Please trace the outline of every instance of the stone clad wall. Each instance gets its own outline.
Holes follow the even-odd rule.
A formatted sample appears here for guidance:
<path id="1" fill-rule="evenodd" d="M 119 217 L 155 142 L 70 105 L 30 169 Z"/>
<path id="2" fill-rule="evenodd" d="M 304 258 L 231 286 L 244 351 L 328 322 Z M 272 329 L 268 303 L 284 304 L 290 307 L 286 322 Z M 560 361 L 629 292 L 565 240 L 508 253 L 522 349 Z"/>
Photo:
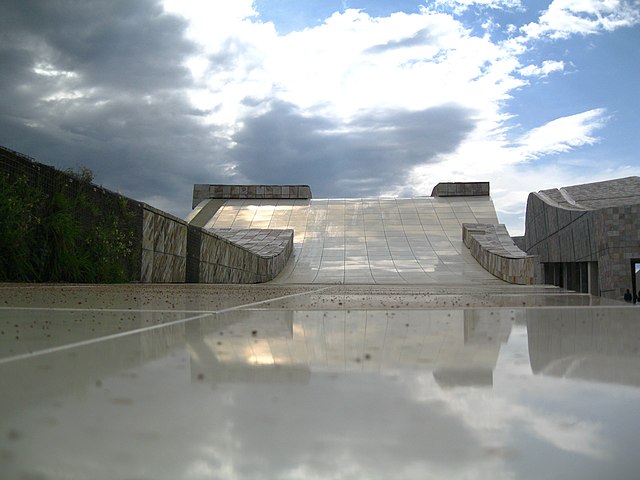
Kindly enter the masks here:
<path id="1" fill-rule="evenodd" d="M 284 267 L 293 250 L 293 230 L 239 230 L 225 229 L 225 231 L 217 230 L 201 230 L 197 278 L 199 283 L 259 283 L 271 280 L 277 276 Z M 196 279 L 195 272 L 190 278 Z M 242 240 L 234 240 L 234 236 Z"/>
<path id="2" fill-rule="evenodd" d="M 283 269 L 293 250 L 293 230 L 233 229 L 208 230 L 188 224 L 184 221 L 144 204 L 143 244 L 141 281 L 153 283 L 259 283 L 271 280 Z"/>
<path id="3" fill-rule="evenodd" d="M 463 241 L 477 261 L 490 273 L 503 280 L 513 284 L 530 285 L 540 283 L 540 264 L 537 256 L 529 255 L 514 244 L 504 225 L 482 224 L 463 223 Z"/>
<path id="4" fill-rule="evenodd" d="M 632 258 L 640 258 L 640 204 L 604 208 L 591 212 L 592 222 L 592 234 L 595 238 L 596 252 L 599 268 L 599 282 L 602 295 L 612 298 L 621 298 L 627 288 L 631 288 L 631 271 L 630 262 Z"/>
<path id="5" fill-rule="evenodd" d="M 525 249 L 528 253 L 540 256 L 541 262 L 570 262 L 593 261 L 597 260 L 596 236 L 593 226 L 593 211 L 585 210 L 570 210 L 559 205 L 543 195 L 533 193 L 528 196 L 526 219 Z"/>
<path id="6" fill-rule="evenodd" d="M 307 185 L 224 185 L 194 184 L 192 208 L 195 208 L 202 200 L 209 199 L 312 199 L 311 188 Z"/>

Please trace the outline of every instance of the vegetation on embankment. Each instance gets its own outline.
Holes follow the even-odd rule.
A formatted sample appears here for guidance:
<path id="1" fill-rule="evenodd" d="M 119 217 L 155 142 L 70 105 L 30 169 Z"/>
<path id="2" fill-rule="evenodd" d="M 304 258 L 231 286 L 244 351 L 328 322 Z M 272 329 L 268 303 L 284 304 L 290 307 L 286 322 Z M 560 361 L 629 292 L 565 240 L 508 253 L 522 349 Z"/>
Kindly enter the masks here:
<path id="1" fill-rule="evenodd" d="M 92 184 L 93 174 L 89 169 L 81 167 L 76 171 L 54 171 L 53 177 L 44 182 L 38 176 L 22 174 L 18 172 L 0 172 L 0 281 L 39 282 L 74 282 L 105 283 L 126 282 L 136 278 L 139 253 L 136 243 L 136 210 L 129 200 L 119 195 L 107 192 Z"/>

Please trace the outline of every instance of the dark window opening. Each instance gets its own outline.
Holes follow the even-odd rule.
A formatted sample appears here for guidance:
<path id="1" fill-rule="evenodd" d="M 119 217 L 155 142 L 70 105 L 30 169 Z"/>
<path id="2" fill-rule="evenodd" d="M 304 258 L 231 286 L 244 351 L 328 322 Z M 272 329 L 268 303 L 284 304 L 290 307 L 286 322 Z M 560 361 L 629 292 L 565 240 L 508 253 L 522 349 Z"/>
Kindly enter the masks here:
<path id="1" fill-rule="evenodd" d="M 593 295 L 599 295 L 598 280 L 598 266 L 597 262 L 543 262 L 544 283 L 552 285 L 582 293 L 589 293 Z M 640 260 L 638 260 L 638 266 L 640 269 Z"/>

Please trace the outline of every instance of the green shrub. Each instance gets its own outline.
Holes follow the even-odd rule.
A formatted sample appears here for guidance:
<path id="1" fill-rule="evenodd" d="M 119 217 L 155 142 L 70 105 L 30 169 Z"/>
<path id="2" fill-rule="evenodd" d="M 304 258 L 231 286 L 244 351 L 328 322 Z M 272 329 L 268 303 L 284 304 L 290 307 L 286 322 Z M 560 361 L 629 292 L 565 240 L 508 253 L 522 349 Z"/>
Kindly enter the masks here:
<path id="1" fill-rule="evenodd" d="M 42 204 L 44 196 L 41 191 L 29 187 L 26 177 L 19 177 L 12 183 L 7 175 L 3 173 L 0 177 L 0 281 L 25 281 L 37 279 L 38 274 L 33 256 L 34 245 L 41 219 L 39 210 Z"/>
<path id="2" fill-rule="evenodd" d="M 70 172 L 60 173 L 54 193 L 47 196 L 35 181 L 22 177 L 11 180 L 7 174 L 0 177 L 0 281 L 56 281 L 102 283 L 126 282 L 133 279 L 132 263 L 134 259 L 134 227 L 135 216 L 126 199 L 122 197 L 115 201 L 100 202 L 100 207 L 90 199 L 90 193 L 96 198 L 95 187 L 90 183 L 94 174 L 85 167 L 80 167 L 79 173 Z"/>

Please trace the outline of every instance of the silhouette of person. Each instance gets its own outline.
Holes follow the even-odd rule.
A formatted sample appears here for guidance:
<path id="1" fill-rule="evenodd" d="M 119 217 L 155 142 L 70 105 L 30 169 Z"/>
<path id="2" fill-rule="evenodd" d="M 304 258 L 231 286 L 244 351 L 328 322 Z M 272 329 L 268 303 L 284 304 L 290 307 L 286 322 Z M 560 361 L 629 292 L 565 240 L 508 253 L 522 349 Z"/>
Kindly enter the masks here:
<path id="1" fill-rule="evenodd" d="M 624 301 L 629 302 L 633 301 L 632 300 L 632 294 L 631 294 L 629 289 L 627 289 L 625 294 L 624 295 Z"/>

